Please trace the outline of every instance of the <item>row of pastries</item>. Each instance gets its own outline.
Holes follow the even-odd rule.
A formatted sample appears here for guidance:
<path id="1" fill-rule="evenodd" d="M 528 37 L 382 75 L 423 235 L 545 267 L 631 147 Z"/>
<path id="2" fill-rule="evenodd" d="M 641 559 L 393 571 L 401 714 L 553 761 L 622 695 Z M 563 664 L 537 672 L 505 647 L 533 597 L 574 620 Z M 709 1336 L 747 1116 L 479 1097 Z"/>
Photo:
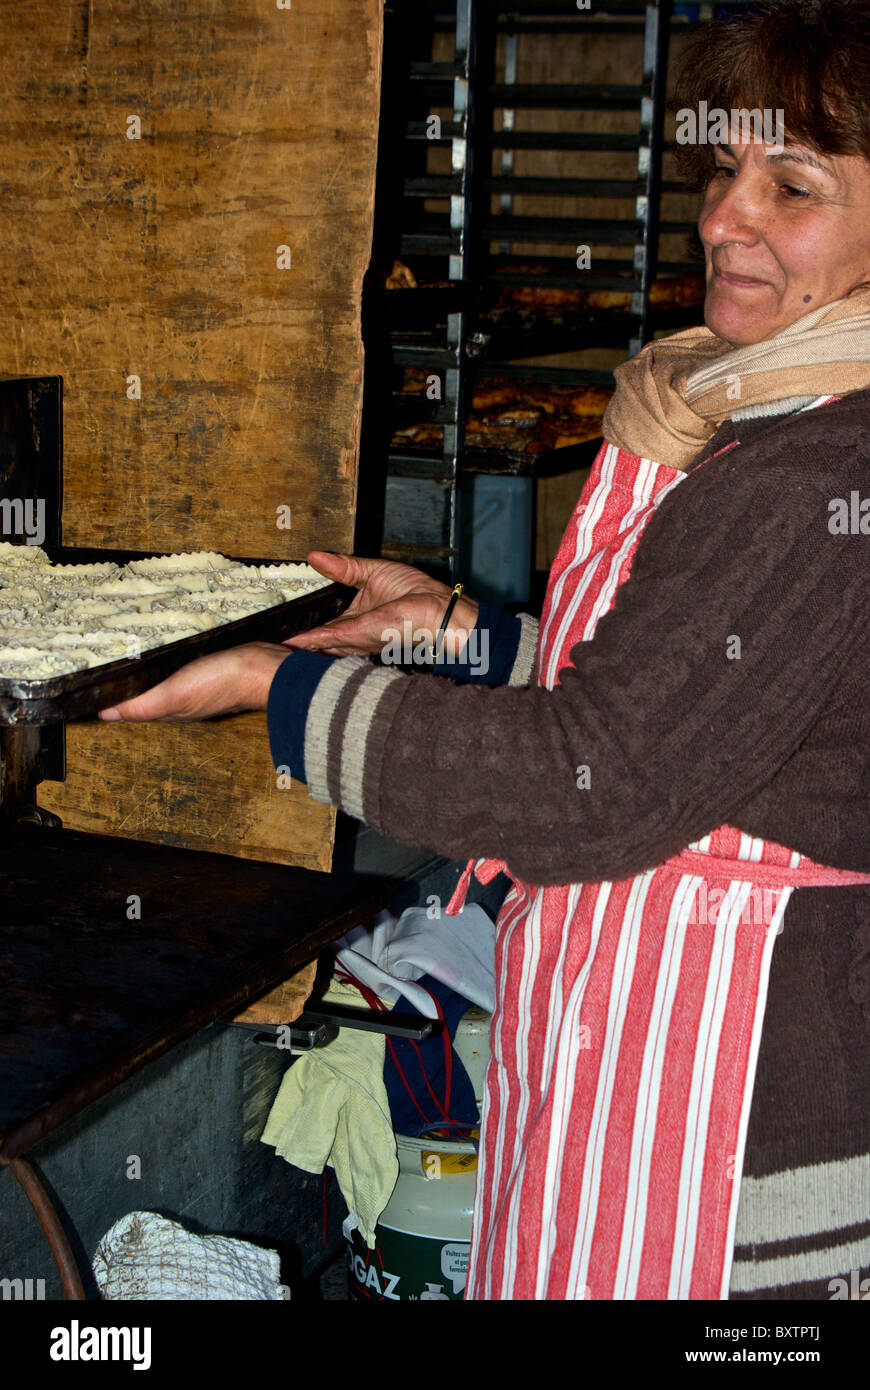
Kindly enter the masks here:
<path id="1" fill-rule="evenodd" d="M 0 678 L 45 679 L 122 659 L 265 610 L 323 587 L 330 582 L 306 564 L 246 565 L 210 551 L 156 556 L 119 565 L 108 561 L 89 564 L 53 564 L 40 546 L 0 542 Z"/>

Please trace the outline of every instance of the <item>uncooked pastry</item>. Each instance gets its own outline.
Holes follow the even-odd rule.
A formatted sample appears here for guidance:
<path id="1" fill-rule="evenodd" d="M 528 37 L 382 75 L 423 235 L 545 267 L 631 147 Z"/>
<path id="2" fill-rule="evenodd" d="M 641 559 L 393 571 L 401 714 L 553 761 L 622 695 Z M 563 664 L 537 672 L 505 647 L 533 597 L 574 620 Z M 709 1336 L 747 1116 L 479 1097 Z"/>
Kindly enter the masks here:
<path id="1" fill-rule="evenodd" d="M 131 562 L 122 569 L 110 561 L 84 565 L 52 565 L 43 550 L 0 542 L 0 678 L 42 679 L 129 657 L 278 605 L 289 598 L 326 586 L 330 581 L 306 564 L 244 565 L 213 552 L 188 553 Z"/>

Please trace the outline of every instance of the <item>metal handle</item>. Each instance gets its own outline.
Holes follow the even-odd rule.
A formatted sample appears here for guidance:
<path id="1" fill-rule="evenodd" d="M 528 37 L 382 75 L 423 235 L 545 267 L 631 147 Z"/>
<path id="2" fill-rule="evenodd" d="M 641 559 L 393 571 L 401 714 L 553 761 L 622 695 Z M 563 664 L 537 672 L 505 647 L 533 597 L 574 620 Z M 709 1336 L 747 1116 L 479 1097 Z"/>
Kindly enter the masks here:
<path id="1" fill-rule="evenodd" d="M 327 1002 L 306 1010 L 294 1023 L 295 1028 L 306 1028 L 320 1024 L 334 1025 L 365 1031 L 378 1032 L 393 1036 L 419 1041 L 442 1029 L 444 1024 L 439 1020 L 425 1019 L 418 1015 L 393 1012 L 385 1013 Z"/>
<path id="2" fill-rule="evenodd" d="M 431 1020 L 415 1015 L 392 1012 L 387 1014 L 376 1011 L 329 1003 L 315 1008 L 307 1009 L 290 1025 L 233 1024 L 256 1031 L 252 1041 L 260 1046 L 277 1046 L 279 1037 L 290 1050 L 306 1051 L 326 1045 L 336 1037 L 339 1027 L 382 1033 L 392 1036 L 418 1041 L 444 1029 L 441 1020 Z"/>

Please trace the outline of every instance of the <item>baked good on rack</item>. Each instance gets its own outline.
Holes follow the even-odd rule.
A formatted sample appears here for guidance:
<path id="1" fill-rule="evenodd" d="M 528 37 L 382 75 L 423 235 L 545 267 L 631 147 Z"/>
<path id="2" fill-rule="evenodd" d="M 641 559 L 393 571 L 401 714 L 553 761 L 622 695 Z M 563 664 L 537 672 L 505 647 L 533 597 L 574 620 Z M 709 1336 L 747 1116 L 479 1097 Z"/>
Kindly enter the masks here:
<path id="1" fill-rule="evenodd" d="M 597 289 L 585 288 L 580 282 L 575 286 L 548 286 L 544 282 L 526 286 L 501 286 L 499 291 L 496 308 L 528 311 L 530 317 L 550 311 L 580 313 L 584 311 L 627 312 L 630 308 L 634 290 L 632 286 Z M 650 283 L 648 301 L 652 307 L 694 307 L 703 304 L 706 291 L 704 272 L 688 272 L 678 275 L 659 277 Z M 546 268 L 536 272 L 531 265 L 512 268 L 512 274 L 540 274 L 542 282 L 546 277 Z M 583 276 L 578 272 L 578 283 Z"/>
<path id="2" fill-rule="evenodd" d="M 393 438 L 398 443 L 405 443 L 420 446 L 436 445 L 441 448 L 443 441 L 443 426 L 426 423 L 411 426 L 395 431 Z"/>
<path id="3" fill-rule="evenodd" d="M 586 416 L 595 416 L 598 420 L 602 419 L 607 406 L 613 394 L 613 389 L 594 385 L 586 385 L 571 393 L 566 400 L 570 411 L 573 415 Z"/>
<path id="4" fill-rule="evenodd" d="M 386 279 L 386 288 L 390 290 L 399 289 L 418 288 L 418 283 L 412 271 L 397 258 L 393 263 L 392 268 Z"/>
<path id="5" fill-rule="evenodd" d="M 692 307 L 703 304 L 706 294 L 706 282 L 704 273 L 700 272 L 674 276 L 661 277 L 653 281 L 650 287 L 649 302 L 654 306 Z"/>
<path id="6" fill-rule="evenodd" d="M 487 412 L 499 407 L 507 406 L 517 399 L 517 386 L 515 382 L 497 378 L 492 378 L 481 382 L 475 385 L 472 396 L 472 410 L 478 412 Z"/>

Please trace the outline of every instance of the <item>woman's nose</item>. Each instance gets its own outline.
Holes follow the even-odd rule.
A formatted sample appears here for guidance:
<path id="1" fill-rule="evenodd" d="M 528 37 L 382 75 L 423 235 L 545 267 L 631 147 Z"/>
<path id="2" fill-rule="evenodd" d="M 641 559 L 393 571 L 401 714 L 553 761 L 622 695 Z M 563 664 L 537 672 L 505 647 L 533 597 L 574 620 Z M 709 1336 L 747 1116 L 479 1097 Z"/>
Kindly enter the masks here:
<path id="1" fill-rule="evenodd" d="M 739 175 L 734 178 L 715 197 L 709 194 L 699 218 L 699 234 L 704 242 L 714 245 L 737 241 L 751 243 L 758 237 L 759 208 L 749 181 Z"/>

